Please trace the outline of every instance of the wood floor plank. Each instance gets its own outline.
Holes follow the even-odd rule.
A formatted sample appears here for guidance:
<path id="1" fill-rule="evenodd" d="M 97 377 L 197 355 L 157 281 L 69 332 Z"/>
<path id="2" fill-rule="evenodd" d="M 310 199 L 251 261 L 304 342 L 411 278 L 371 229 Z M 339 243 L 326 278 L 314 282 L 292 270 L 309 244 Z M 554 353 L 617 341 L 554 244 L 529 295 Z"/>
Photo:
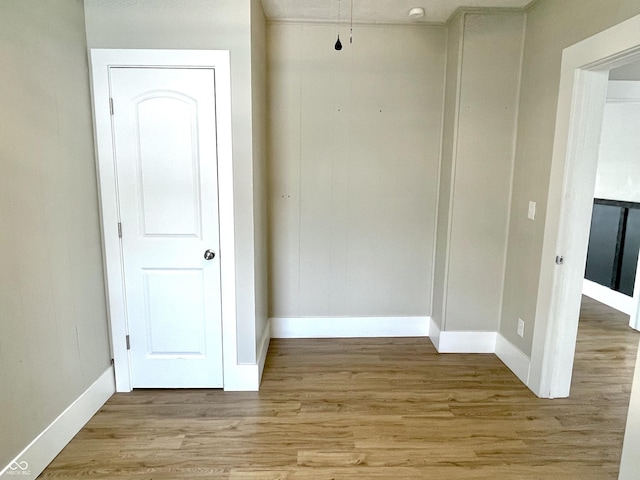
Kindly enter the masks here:
<path id="1" fill-rule="evenodd" d="M 570 399 L 545 400 L 536 398 L 494 355 L 438 355 L 427 339 L 368 339 L 272 340 L 260 392 L 229 393 L 217 390 L 143 390 L 114 395 L 40 476 L 44 479 L 115 479 L 151 480 L 212 478 L 224 480 L 449 479 L 566 480 L 616 479 L 639 335 L 628 327 L 628 317 L 584 298 Z"/>

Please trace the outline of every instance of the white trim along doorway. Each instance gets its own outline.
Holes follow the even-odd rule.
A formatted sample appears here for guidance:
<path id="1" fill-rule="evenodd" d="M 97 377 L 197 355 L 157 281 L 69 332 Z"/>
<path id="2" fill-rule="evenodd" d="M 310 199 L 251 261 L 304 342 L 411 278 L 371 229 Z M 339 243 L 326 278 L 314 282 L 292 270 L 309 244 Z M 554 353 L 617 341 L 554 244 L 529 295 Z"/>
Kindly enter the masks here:
<path id="1" fill-rule="evenodd" d="M 528 385 L 537 395 L 547 398 L 568 397 L 570 389 L 577 334 L 581 295 L 586 256 L 603 115 L 610 70 L 640 60 L 640 14 L 565 49 L 563 53 L 547 211 L 537 303 L 530 375 Z M 562 257 L 564 261 L 556 263 L 556 257 Z"/>
<path id="2" fill-rule="evenodd" d="M 239 365 L 237 359 L 235 263 L 233 183 L 231 111 L 230 58 L 228 51 L 180 50 L 90 49 L 97 166 L 108 308 L 109 308 L 111 346 L 116 378 L 116 391 L 125 392 L 132 390 L 129 352 L 127 348 L 128 329 L 127 325 L 121 244 L 118 233 L 119 213 L 115 159 L 110 103 L 110 68 L 116 67 L 203 68 L 216 69 L 215 104 L 217 120 L 216 125 L 220 244 L 220 270 L 223 365 L 223 381 L 225 390 L 258 390 L 259 378 L 257 366 Z"/>

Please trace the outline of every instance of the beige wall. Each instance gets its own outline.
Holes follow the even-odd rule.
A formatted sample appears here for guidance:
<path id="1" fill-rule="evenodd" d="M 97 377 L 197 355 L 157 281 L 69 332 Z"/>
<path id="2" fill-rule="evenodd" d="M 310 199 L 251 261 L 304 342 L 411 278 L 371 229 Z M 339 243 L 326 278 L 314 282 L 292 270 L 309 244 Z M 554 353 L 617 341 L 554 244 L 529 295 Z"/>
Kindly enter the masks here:
<path id="1" fill-rule="evenodd" d="M 447 32 L 447 53 L 441 155 L 441 162 L 439 176 L 438 208 L 437 213 L 437 232 L 435 248 L 432 317 L 440 329 L 444 329 L 444 322 L 446 306 L 446 289 L 448 269 L 452 195 L 453 191 L 452 187 L 454 160 L 456 155 L 458 119 L 464 21 L 465 15 L 461 14 L 456 16 L 449 22 Z"/>
<path id="2" fill-rule="evenodd" d="M 1 0 L 0 5 L 0 165 L 0 431 L 0 468 L 4 467 L 95 381 L 110 365 L 95 168 L 83 8 L 81 1 L 45 2 L 38 0 Z"/>
<path id="3" fill-rule="evenodd" d="M 501 306 L 513 155 L 524 21 L 522 12 L 506 12 L 462 13 L 452 21 L 449 33 L 449 57 L 445 114 L 439 214 L 439 238 L 437 279 L 436 296 L 439 302 L 442 287 L 442 308 L 434 309 L 436 321 L 443 331 L 497 331 Z"/>
<path id="4" fill-rule="evenodd" d="M 260 0 L 251 0 L 251 64 L 252 86 L 252 116 L 254 213 L 255 289 L 256 349 L 267 326 L 268 314 L 268 282 L 267 216 L 267 75 L 266 20 Z"/>
<path id="5" fill-rule="evenodd" d="M 342 33 L 343 51 L 335 51 L 336 31 L 335 25 L 276 23 L 268 27 L 269 50 L 270 198 L 270 313 L 272 317 L 429 316 L 430 305 L 445 55 L 445 29 L 440 27 L 355 26 L 352 45 L 346 28 Z"/>
<path id="6" fill-rule="evenodd" d="M 553 262 L 554 258 L 542 259 L 541 257 L 555 124 L 562 49 L 635 15 L 640 14 L 640 3 L 635 0 L 543 0 L 533 5 L 527 16 L 524 58 L 519 109 L 517 142 L 507 250 L 507 259 L 504 296 L 500 331 L 502 335 L 526 354 L 530 356 L 541 265 L 542 261 Z M 537 201 L 537 218 L 533 222 L 527 219 L 527 207 L 530 200 Z M 516 333 L 518 316 L 526 321 L 525 338 L 520 338 Z"/>
<path id="7" fill-rule="evenodd" d="M 254 224 L 260 211 L 254 208 L 254 147 L 253 130 L 258 131 L 258 124 L 253 123 L 251 23 L 251 0 L 185 0 L 178 2 L 170 0 L 85 0 L 87 41 L 90 48 L 216 49 L 230 50 L 231 59 L 232 107 L 236 260 L 238 362 L 251 364 L 256 362 L 256 308 L 263 308 L 256 305 L 256 235 Z"/>

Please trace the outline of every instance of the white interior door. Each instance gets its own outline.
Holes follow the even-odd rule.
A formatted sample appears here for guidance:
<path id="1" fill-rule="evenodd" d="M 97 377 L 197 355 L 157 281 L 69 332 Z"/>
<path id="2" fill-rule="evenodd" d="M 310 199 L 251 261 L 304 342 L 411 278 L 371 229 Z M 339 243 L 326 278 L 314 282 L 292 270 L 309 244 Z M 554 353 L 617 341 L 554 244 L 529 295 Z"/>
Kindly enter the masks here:
<path id="1" fill-rule="evenodd" d="M 110 93 L 113 107 L 112 118 L 118 203 L 126 312 L 130 350 L 131 387 L 180 388 L 223 387 L 219 244 L 216 141 L 215 70 L 208 68 L 147 68 L 111 67 L 110 72 Z"/>

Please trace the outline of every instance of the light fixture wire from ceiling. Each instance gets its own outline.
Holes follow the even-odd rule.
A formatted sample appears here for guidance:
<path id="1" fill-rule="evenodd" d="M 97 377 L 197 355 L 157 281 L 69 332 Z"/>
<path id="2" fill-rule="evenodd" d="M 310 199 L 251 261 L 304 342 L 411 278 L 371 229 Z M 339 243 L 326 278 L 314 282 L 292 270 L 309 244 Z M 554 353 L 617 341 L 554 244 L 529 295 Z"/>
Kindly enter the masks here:
<path id="1" fill-rule="evenodd" d="M 354 43 L 353 42 L 353 1 L 355 0 L 350 0 L 350 44 Z"/>
<path id="2" fill-rule="evenodd" d="M 335 50 L 339 51 L 342 50 L 342 44 L 340 40 L 340 32 L 341 12 L 341 0 L 338 0 L 338 14 L 337 35 L 337 40 L 334 46 Z"/>

